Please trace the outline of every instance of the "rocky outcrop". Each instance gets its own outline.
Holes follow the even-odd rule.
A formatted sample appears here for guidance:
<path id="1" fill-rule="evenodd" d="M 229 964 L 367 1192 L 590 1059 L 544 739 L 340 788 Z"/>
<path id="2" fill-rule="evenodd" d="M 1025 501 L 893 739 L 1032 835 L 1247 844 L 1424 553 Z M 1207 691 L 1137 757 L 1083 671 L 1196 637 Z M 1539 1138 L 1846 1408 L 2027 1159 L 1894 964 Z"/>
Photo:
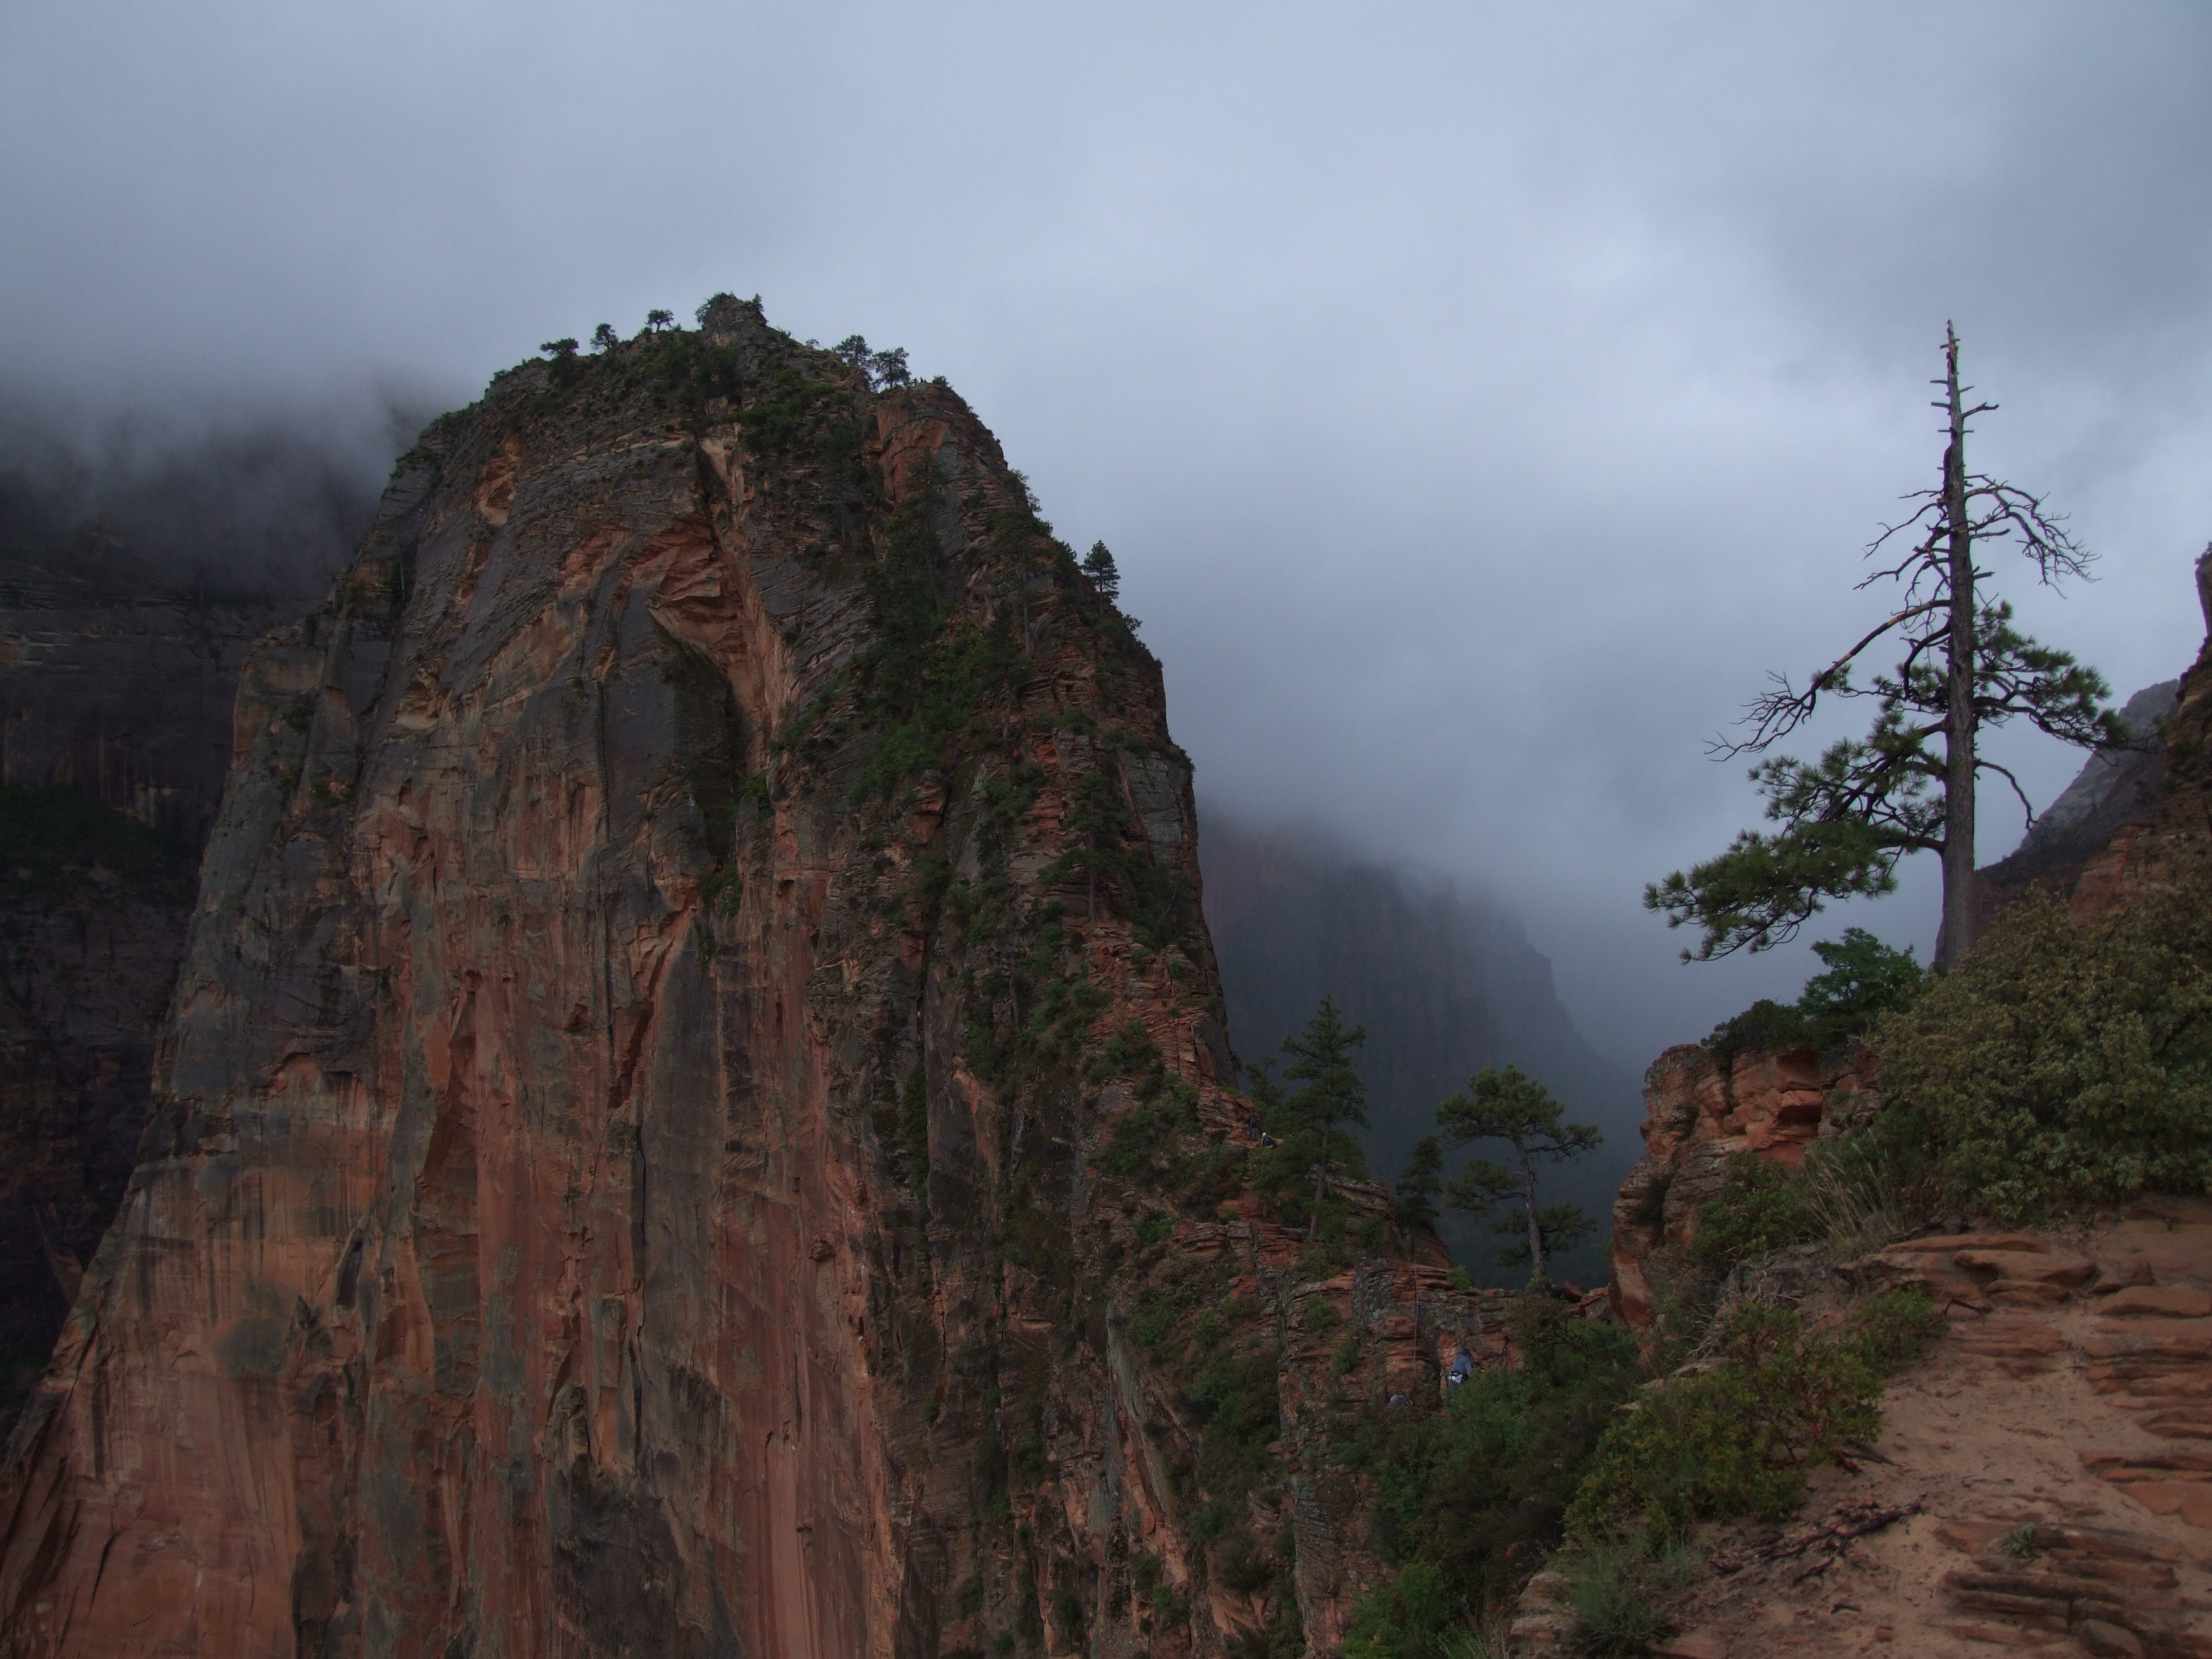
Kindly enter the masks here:
<path id="1" fill-rule="evenodd" d="M 1682 1270 L 1684 1253 L 1695 1237 L 1699 1206 L 1720 1193 L 1729 1158 L 1745 1152 L 1788 1167 L 1800 1164 L 1814 1141 L 1844 1133 L 1869 1119 L 1875 1105 L 1876 1057 L 1863 1048 L 1820 1055 L 1808 1048 L 1748 1051 L 1718 1057 L 1698 1044 L 1671 1048 L 1650 1068 L 1645 1079 L 1644 1156 L 1632 1168 L 1613 1205 L 1608 1294 L 1616 1316 L 1634 1328 L 1648 1328 L 1667 1279 Z"/>
<path id="2" fill-rule="evenodd" d="M 2122 708 L 2119 715 L 2142 747 L 2096 750 L 2066 788 L 2034 822 L 2018 848 L 2004 860 L 1975 872 L 1975 892 L 1984 933 L 2008 906 L 2039 885 L 2063 898 L 2075 892 L 2085 869 L 2128 824 L 2156 807 L 2165 775 L 2166 753 L 2162 726 L 2176 711 L 2180 682 L 2169 680 L 2136 692 Z"/>
<path id="3" fill-rule="evenodd" d="M 2212 1459 L 2203 1450 L 2212 1424 L 2212 1204 L 2200 1199 L 2146 1200 L 2078 1232 L 2027 1231 L 1916 1238 L 1859 1264 L 1850 1276 L 1859 1288 L 1917 1283 L 1946 1310 L 1949 1333 L 1889 1388 L 1873 1456 L 1815 1472 L 1802 1516 L 1784 1524 L 1725 1523 L 1699 1538 L 1706 1570 L 1675 1613 L 1679 1628 L 1650 1650 L 1686 1659 L 1744 1659 L 1785 1650 L 1809 1656 L 1888 1653 L 1911 1659 L 2027 1651 L 2161 1659 L 2212 1659 Z"/>
<path id="4" fill-rule="evenodd" d="M 1185 760 L 1167 737 L 1158 665 L 1074 568 L 988 432 L 942 384 L 884 389 L 725 298 L 690 331 L 647 336 L 596 359 L 525 365 L 410 453 L 331 603 L 252 653 L 239 689 L 231 774 L 157 1066 L 143 1158 L 0 1468 L 0 1653 L 921 1655 L 994 1650 L 1218 1655 L 1249 1635 L 1328 1645 L 1368 1579 L 1363 1478 L 1324 1456 L 1346 1413 L 1433 1407 L 1446 1349 L 1482 1335 L 1483 1303 L 1416 1260 L 1285 1235 L 1240 1196 L 1251 1112 L 1229 1084 Z"/>
<path id="5" fill-rule="evenodd" d="M 2167 889 L 2180 874 L 2199 874 L 2212 855 L 2212 547 L 2196 563 L 2197 592 L 2209 627 L 2206 647 L 2179 683 L 2172 707 L 2161 723 L 2162 747 L 2155 784 L 2146 802 L 2087 857 L 2077 879 L 2064 892 L 2075 921 L 2093 920 L 2140 895 Z"/>

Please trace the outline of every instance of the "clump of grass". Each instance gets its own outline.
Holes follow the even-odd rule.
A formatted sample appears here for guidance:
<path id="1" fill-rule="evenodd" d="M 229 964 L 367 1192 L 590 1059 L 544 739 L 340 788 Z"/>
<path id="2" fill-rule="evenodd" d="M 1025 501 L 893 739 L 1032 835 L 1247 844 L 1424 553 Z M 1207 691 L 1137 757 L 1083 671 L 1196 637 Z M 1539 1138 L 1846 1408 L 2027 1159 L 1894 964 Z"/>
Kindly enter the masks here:
<path id="1" fill-rule="evenodd" d="M 1913 1232 L 1926 1218 L 1933 1197 L 1928 1147 L 1914 1125 L 1901 1114 L 1883 1114 L 1868 1129 L 1814 1147 L 1802 1169 L 1802 1206 L 1827 1256 L 1840 1261 L 1874 1251 Z"/>
<path id="2" fill-rule="evenodd" d="M 1573 1639 L 1581 1652 L 1595 1659 L 1620 1659 L 1639 1654 L 1671 1627 L 1670 1608 L 1695 1580 L 1698 1564 L 1693 1551 L 1673 1547 L 1653 1554 L 1631 1543 L 1607 1540 L 1580 1550 L 1569 1565 L 1567 1601 L 1572 1620 Z"/>
<path id="3" fill-rule="evenodd" d="M 1868 1253 L 1909 1234 L 1923 1222 L 1931 1201 L 1929 1158 L 1924 1139 L 1905 1113 L 1884 1113 L 1869 1129 L 1814 1146 L 1802 1165 L 1795 1170 L 1747 1153 L 1735 1156 L 1727 1165 L 1721 1193 L 1701 1206 L 1689 1255 L 1698 1272 L 1717 1279 L 1736 1267 L 1800 1244 L 1812 1243 L 1826 1261 L 1843 1261 Z"/>

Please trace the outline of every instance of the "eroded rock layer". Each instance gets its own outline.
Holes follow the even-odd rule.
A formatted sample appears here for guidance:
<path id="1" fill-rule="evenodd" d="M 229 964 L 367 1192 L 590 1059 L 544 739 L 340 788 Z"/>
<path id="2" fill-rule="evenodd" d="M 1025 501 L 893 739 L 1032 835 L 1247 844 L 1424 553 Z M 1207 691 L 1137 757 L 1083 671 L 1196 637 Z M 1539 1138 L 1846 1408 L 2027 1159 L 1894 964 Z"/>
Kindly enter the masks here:
<path id="1" fill-rule="evenodd" d="M 1668 1280 L 1683 1273 L 1702 1206 L 1721 1194 L 1729 1158 L 1745 1152 L 1789 1168 L 1798 1165 L 1814 1142 L 1864 1125 L 1878 1105 L 1876 1056 L 1863 1048 L 1820 1055 L 1807 1047 L 1716 1054 L 1698 1043 L 1668 1048 L 1649 1069 L 1645 1080 L 1644 1155 L 1632 1168 L 1613 1205 L 1608 1294 L 1616 1316 L 1638 1329 L 1650 1326 Z"/>
<path id="2" fill-rule="evenodd" d="M 690 331 L 512 372 L 402 460 L 363 548 L 329 604 L 252 654 L 238 696 L 234 765 L 157 1069 L 145 1154 L 0 1472 L 0 1651 L 14 1654 L 845 1656 L 1000 1651 L 1222 1654 L 1240 1640 L 1328 1639 L 1373 1575 L 1360 1478 L 1329 1455 L 1358 1412 L 1432 1405 L 1440 1359 L 1482 1340 L 1483 1314 L 1436 1266 L 1394 1259 L 1380 1193 L 1364 1254 L 1283 1233 L 1239 1197 L 1250 1109 L 1227 1085 L 1214 963 L 1200 914 L 1188 766 L 1167 737 L 1158 666 L 1049 532 L 989 434 L 942 383 L 885 390 L 723 299 Z"/>

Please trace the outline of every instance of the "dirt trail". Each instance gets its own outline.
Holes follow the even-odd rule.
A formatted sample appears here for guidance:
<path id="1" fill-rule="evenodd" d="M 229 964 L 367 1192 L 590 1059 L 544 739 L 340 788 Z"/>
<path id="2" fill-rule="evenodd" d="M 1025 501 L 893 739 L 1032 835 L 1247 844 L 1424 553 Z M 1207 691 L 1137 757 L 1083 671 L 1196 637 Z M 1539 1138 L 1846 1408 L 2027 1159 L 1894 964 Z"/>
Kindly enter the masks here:
<path id="1" fill-rule="evenodd" d="M 1822 1471 L 1797 1522 L 1783 1527 L 1732 1527 L 1708 1540 L 1714 1570 L 1683 1615 L 1682 1633 L 1653 1650 L 1674 1659 L 1746 1659 L 1765 1655 L 1881 1655 L 1889 1659 L 2024 1650 L 2048 1659 L 2081 1655 L 2212 1659 L 2212 1202 L 2164 1200 L 2133 1206 L 2116 1225 L 2084 1236 L 2016 1234 L 1916 1241 L 1875 1257 L 1860 1277 L 1876 1284 L 1920 1282 L 1953 1316 L 1951 1336 L 1890 1389 L 1880 1455 L 1856 1474 Z"/>

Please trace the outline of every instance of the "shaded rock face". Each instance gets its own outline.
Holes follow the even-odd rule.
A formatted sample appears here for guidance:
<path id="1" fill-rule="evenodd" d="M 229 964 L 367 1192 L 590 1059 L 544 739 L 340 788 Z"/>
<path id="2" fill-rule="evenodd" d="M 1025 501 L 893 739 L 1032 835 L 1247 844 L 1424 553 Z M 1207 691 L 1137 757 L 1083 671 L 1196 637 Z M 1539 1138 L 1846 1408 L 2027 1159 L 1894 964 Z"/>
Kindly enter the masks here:
<path id="1" fill-rule="evenodd" d="M 1651 1066 L 1645 1078 L 1644 1153 L 1624 1181 L 1613 1206 L 1608 1296 L 1616 1316 L 1632 1328 L 1649 1328 L 1668 1279 L 1680 1271 L 1695 1236 L 1699 1206 L 1719 1194 L 1729 1158 L 1746 1152 L 1790 1168 L 1800 1164 L 1813 1142 L 1863 1125 L 1877 1108 L 1875 1056 L 1866 1049 L 1820 1055 L 1808 1048 L 1748 1051 L 1720 1060 L 1698 1044 L 1668 1048 Z"/>
<path id="2" fill-rule="evenodd" d="M 1433 1409 L 1439 1352 L 1482 1317 L 1434 1265 L 1319 1260 L 1238 1199 L 1250 1109 L 1229 1089 L 1186 763 L 1166 736 L 1158 665 L 1076 573 L 984 429 L 941 385 L 876 394 L 854 374 L 723 300 L 698 333 L 647 337 L 587 363 L 526 365 L 405 457 L 331 604 L 252 652 L 240 678 L 231 774 L 157 1066 L 143 1158 L 0 1468 L 0 1651 L 7 1654 L 926 1656 L 1017 1641 L 1054 1653 L 1215 1655 L 1262 1631 L 1328 1643 L 1372 1577 L 1363 1481 L 1302 1429 L 1393 1393 Z M 1342 1304 L 1326 1344 L 1298 1304 L 1317 1292 Z"/>
<path id="3" fill-rule="evenodd" d="M 2205 648 L 2179 682 L 2175 706 L 2164 727 L 2165 766 L 2154 805 L 2121 828 L 2089 859 L 2072 891 L 2069 907 L 2077 921 L 2104 914 L 2138 894 L 2168 887 L 2179 871 L 2197 871 L 2212 854 L 2212 633 Z M 2212 630 L 2212 549 L 2196 563 L 2199 598 Z"/>
<path id="4" fill-rule="evenodd" d="M 45 1362 L 76 1286 L 76 1275 L 105 1231 L 131 1175 L 147 1109 L 155 1037 L 183 953 L 193 892 L 191 869 L 216 814 L 231 757 L 231 702 L 240 668 L 253 642 L 312 604 L 276 590 L 226 592 L 65 519 L 55 504 L 17 479 L 0 478 L 0 787 L 13 791 L 66 785 L 157 831 L 170 854 L 131 873 L 86 865 L 65 884 L 0 871 L 0 1436 L 13 1424 L 21 1389 Z"/>
<path id="5" fill-rule="evenodd" d="M 166 1010 L 185 935 L 192 885 L 181 855 L 166 878 L 131 881 L 95 866 L 64 887 L 0 872 L 0 1437 L 12 1427 L 22 1395 L 45 1364 L 88 1262 L 106 1229 L 134 1167 L 149 1096 L 155 1030 Z"/>
<path id="6" fill-rule="evenodd" d="M 2094 752 L 2074 780 L 2037 820 L 2013 854 L 1976 872 L 1976 897 L 1984 930 L 2008 905 L 2039 884 L 2063 897 L 2075 893 L 2085 868 L 2130 823 L 2156 808 L 2164 779 L 2166 754 L 2161 726 L 2176 711 L 2180 681 L 2168 681 L 2146 688 L 2130 698 L 2120 715 L 2144 747 L 2133 749 Z"/>

